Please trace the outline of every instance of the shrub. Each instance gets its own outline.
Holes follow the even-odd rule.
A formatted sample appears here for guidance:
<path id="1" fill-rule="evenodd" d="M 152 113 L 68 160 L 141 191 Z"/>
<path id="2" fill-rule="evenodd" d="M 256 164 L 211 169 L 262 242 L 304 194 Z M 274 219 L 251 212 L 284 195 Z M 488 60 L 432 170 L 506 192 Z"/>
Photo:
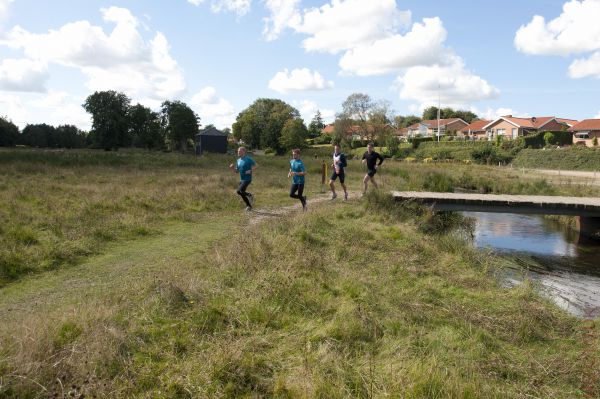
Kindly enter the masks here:
<path id="1" fill-rule="evenodd" d="M 596 137 L 595 136 L 592 142 L 593 146 L 598 146 L 598 138 Z"/>
<path id="2" fill-rule="evenodd" d="M 414 138 L 410 138 L 409 141 L 412 145 L 413 150 L 414 149 L 417 149 L 421 143 L 425 142 L 429 142 L 433 141 L 433 137 L 412 137 Z"/>
<path id="3" fill-rule="evenodd" d="M 556 140 L 554 134 L 551 132 L 549 131 L 544 134 L 544 140 L 547 145 L 552 145 L 556 143 Z"/>

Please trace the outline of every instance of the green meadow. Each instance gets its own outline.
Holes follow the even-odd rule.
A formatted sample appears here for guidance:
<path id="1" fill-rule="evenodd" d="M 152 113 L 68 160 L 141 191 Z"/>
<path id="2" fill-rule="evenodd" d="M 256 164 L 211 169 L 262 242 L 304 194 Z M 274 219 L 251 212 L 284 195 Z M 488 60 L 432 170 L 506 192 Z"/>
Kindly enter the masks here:
<path id="1" fill-rule="evenodd" d="M 598 186 L 546 180 L 507 168 L 449 164 L 412 164 L 388 160 L 378 176 L 383 188 L 360 199 L 328 201 L 321 189 L 320 169 L 327 151 L 306 151 L 308 212 L 301 212 L 295 200 L 288 198 L 287 157 L 255 156 L 259 166 L 250 189 L 257 196 L 256 212 L 246 213 L 235 191 L 238 177 L 227 168 L 234 156 L 209 155 L 204 157 L 136 151 L 39 151 L 23 149 L 0 151 L 0 382 L 0 398 L 76 397 L 153 398 L 239 397 L 317 398 L 582 398 L 598 396 L 600 348 L 597 326 L 570 316 L 539 295 L 531 282 L 507 289 L 496 278 L 508 261 L 469 246 L 470 225 L 457 214 L 435 214 L 413 204 L 396 204 L 386 192 L 398 189 L 449 191 L 457 188 L 494 193 L 565 195 L 600 195 Z M 348 184 L 353 195 L 362 189 L 363 165 L 352 159 L 348 172 Z"/>

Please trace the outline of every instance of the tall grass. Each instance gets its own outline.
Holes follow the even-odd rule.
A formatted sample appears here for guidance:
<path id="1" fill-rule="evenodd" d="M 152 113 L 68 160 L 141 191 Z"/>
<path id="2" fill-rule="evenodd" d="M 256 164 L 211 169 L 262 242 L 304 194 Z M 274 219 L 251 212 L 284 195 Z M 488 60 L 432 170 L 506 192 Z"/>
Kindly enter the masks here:
<path id="1" fill-rule="evenodd" d="M 540 298 L 529 284 L 512 289 L 500 288 L 489 274 L 497 260 L 471 250 L 460 240 L 442 233 L 426 236 L 408 216 L 414 211 L 380 196 L 372 196 L 368 208 L 359 203 L 325 204 L 308 212 L 243 229 L 212 248 L 201 260 L 195 256 L 183 257 L 154 278 L 142 278 L 117 293 L 128 301 L 85 305 L 77 311 L 26 323 L 28 334 L 15 333 L 0 355 L 0 375 L 4 375 L 0 396 L 25 397 L 77 394 L 117 397 L 305 397 L 344 398 L 398 397 L 409 398 L 468 397 L 545 397 L 568 398 L 583 397 L 579 378 L 585 365 L 578 360 L 583 349 L 578 336 L 578 322 Z"/>

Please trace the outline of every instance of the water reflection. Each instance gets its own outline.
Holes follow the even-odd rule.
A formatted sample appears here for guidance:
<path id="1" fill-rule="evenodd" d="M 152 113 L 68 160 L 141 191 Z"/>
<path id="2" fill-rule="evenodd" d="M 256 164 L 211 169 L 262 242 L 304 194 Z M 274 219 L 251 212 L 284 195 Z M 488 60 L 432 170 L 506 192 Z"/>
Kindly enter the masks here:
<path id="1" fill-rule="evenodd" d="M 495 252 L 512 260 L 513 267 L 506 270 L 505 281 L 510 284 L 518 284 L 526 278 L 538 283 L 544 293 L 560 306 L 573 314 L 583 317 L 600 317 L 600 248 L 596 245 L 584 245 L 578 242 L 577 236 L 558 223 L 536 215 L 464 212 L 463 214 L 475 220 L 474 245 L 479 248 L 490 248 Z"/>

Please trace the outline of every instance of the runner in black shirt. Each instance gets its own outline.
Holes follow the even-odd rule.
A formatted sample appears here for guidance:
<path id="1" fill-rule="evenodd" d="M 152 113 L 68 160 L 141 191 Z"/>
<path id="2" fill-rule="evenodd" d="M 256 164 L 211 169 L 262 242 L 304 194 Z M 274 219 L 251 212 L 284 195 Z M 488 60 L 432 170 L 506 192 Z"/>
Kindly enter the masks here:
<path id="1" fill-rule="evenodd" d="M 364 186 L 363 196 L 366 192 L 369 180 L 371 181 L 375 188 L 379 188 L 374 178 L 378 167 L 383 163 L 384 159 L 380 154 L 374 151 L 374 147 L 372 143 L 367 144 L 367 151 L 363 155 L 362 162 L 367 164 L 368 171 L 363 180 Z M 379 160 L 379 163 L 376 161 Z"/>

